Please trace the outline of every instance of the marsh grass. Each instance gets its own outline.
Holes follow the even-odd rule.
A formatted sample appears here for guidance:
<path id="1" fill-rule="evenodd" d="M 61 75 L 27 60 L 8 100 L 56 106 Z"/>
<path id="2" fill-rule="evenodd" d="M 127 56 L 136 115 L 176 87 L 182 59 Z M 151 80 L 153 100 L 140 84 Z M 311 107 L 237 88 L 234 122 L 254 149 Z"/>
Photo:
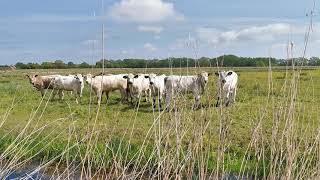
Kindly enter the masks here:
<path id="1" fill-rule="evenodd" d="M 193 102 L 192 96 L 179 95 L 173 100 L 169 112 L 153 109 L 151 103 L 140 102 L 138 107 L 119 103 L 119 93 L 113 93 L 110 100 L 101 104 L 99 111 L 94 97 L 90 97 L 90 91 L 87 86 L 82 104 L 77 105 L 70 95 L 64 101 L 50 100 L 51 93 L 49 90 L 43 99 L 32 89 L 24 75 L 30 71 L 1 74 L 0 94 L 1 96 L 0 121 L 0 157 L 1 177 L 4 178 L 16 171 L 30 167 L 24 178 L 40 173 L 43 177 L 55 179 L 104 179 L 108 178 L 131 179 L 167 179 L 171 178 L 204 179 L 216 179 L 236 177 L 266 179 L 277 179 L 282 178 L 291 179 L 314 178 L 319 176 L 319 116 L 320 112 L 317 103 L 320 99 L 319 86 L 320 69 L 305 69 L 299 71 L 271 69 L 239 69 L 240 79 L 239 92 L 236 104 L 228 108 L 223 107 L 215 108 L 215 77 L 210 77 L 208 88 L 202 99 L 202 108 L 195 111 L 191 109 Z M 170 74 L 170 69 L 146 69 L 147 73 L 152 72 Z M 129 69 L 107 69 L 112 73 L 127 73 Z M 200 70 L 215 72 L 214 68 L 204 68 Z M 189 73 L 200 71 L 189 67 Z M 53 70 L 57 73 L 65 73 L 60 70 Z M 134 69 L 129 71 L 138 72 L 142 70 Z M 80 73 L 87 70 L 74 70 Z"/>

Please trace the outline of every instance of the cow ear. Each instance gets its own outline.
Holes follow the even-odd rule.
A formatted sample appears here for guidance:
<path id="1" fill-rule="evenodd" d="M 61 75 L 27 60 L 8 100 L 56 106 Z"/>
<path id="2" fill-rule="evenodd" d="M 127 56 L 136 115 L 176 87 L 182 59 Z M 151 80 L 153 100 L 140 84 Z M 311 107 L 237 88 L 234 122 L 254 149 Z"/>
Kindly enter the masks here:
<path id="1" fill-rule="evenodd" d="M 37 74 L 33 77 L 38 77 L 38 74 Z"/>
<path id="2" fill-rule="evenodd" d="M 216 74 L 214 75 L 219 76 L 219 73 L 217 72 L 214 73 Z"/>
<path id="3" fill-rule="evenodd" d="M 122 77 L 125 79 L 128 79 L 128 76 L 126 75 Z"/>
<path id="4" fill-rule="evenodd" d="M 140 75 L 135 75 L 134 78 L 138 78 L 139 76 Z"/>
<path id="5" fill-rule="evenodd" d="M 148 77 L 150 76 L 145 76 L 146 79 L 150 78 Z"/>
<path id="6" fill-rule="evenodd" d="M 232 75 L 233 72 L 231 71 L 227 73 L 227 76 Z"/>

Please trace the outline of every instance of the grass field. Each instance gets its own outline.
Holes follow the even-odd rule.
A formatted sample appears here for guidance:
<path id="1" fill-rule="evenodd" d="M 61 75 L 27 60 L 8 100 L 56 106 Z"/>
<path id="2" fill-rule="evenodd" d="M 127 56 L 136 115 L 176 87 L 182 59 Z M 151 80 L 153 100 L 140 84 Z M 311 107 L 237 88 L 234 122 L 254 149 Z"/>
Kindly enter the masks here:
<path id="1" fill-rule="evenodd" d="M 239 87 L 235 105 L 227 108 L 223 107 L 218 108 L 214 107 L 216 89 L 215 85 L 216 77 L 210 76 L 206 93 L 202 97 L 202 108 L 195 111 L 191 109 L 193 101 L 191 96 L 177 98 L 174 103 L 177 108 L 168 112 L 153 110 L 151 103 L 143 102 L 136 108 L 128 104 L 121 104 L 119 92 L 113 92 L 107 104 L 104 97 L 100 108 L 91 94 L 88 85 L 85 86 L 84 96 L 81 103 L 77 105 L 72 95 L 67 93 L 64 100 L 50 100 L 51 91 L 42 99 L 39 92 L 33 89 L 25 74 L 42 74 L 99 73 L 102 69 L 42 70 L 35 70 L 7 72 L 0 71 L 0 163 L 1 177 L 7 176 L 11 171 L 35 163 L 39 169 L 53 176 L 69 177 L 72 173 L 87 178 L 117 177 L 128 178 L 164 178 L 185 177 L 204 178 L 213 177 L 217 178 L 230 174 L 249 177 L 264 178 L 286 177 L 290 179 L 320 176 L 320 136 L 319 126 L 320 114 L 320 69 L 316 68 L 291 71 L 279 68 L 268 71 L 268 68 L 234 68 L 239 74 Z M 187 74 L 187 69 L 106 69 L 110 74 L 137 72 L 165 74 Z M 207 68 L 199 69 L 189 68 L 189 75 L 200 71 L 217 72 L 217 68 Z"/>

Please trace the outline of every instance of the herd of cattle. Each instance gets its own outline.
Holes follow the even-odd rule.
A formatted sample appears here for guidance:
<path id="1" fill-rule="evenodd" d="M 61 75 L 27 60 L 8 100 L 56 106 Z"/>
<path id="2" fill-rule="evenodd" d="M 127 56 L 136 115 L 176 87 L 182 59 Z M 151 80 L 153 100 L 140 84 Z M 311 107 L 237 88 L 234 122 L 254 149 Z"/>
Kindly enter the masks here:
<path id="1" fill-rule="evenodd" d="M 172 99 L 177 94 L 183 94 L 192 93 L 195 99 L 194 108 L 198 108 L 201 96 L 204 92 L 208 83 L 208 78 L 212 73 L 203 72 L 193 76 L 188 76 L 172 75 L 168 76 L 164 75 L 148 74 L 119 74 L 115 75 L 111 74 L 102 74 L 94 76 L 90 74 L 84 75 L 81 74 L 64 76 L 62 75 L 49 75 L 45 76 L 35 75 L 27 75 L 30 82 L 36 90 L 40 91 L 43 97 L 46 89 L 53 89 L 53 98 L 58 94 L 60 99 L 63 99 L 64 91 L 70 91 L 75 95 L 77 104 L 78 102 L 78 98 L 81 99 L 85 83 L 86 82 L 95 94 L 100 105 L 103 93 L 105 93 L 108 100 L 109 97 L 109 93 L 118 90 L 121 94 L 121 101 L 123 102 L 139 103 L 140 98 L 145 97 L 146 102 L 152 98 L 154 107 L 155 108 L 157 100 L 160 110 L 163 100 L 165 99 L 166 108 L 169 106 Z M 221 71 L 214 73 L 217 77 L 217 107 L 222 103 L 220 103 L 222 99 L 227 107 L 230 103 L 234 103 L 235 101 L 237 89 L 238 75 L 233 71 Z"/>

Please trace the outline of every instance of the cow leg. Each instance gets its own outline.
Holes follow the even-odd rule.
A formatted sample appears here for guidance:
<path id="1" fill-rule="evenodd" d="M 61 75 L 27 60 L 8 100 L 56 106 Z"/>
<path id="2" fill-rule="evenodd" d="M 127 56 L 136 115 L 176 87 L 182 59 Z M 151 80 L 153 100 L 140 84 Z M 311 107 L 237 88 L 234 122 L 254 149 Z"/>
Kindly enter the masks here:
<path id="1" fill-rule="evenodd" d="M 84 91 L 80 90 L 79 94 L 80 104 L 82 100 L 82 96 L 83 92 Z"/>
<path id="2" fill-rule="evenodd" d="M 148 102 L 150 102 L 151 98 L 151 90 L 150 88 L 147 92 L 148 92 L 147 96 L 148 94 Z"/>
<path id="3" fill-rule="evenodd" d="M 99 106 L 101 103 L 102 97 L 102 93 L 99 89 L 97 92 L 97 100 Z"/>
<path id="4" fill-rule="evenodd" d="M 142 95 L 140 94 L 133 98 L 134 100 L 132 101 L 136 101 L 136 107 L 140 106 L 139 105 L 139 103 L 141 99 Z"/>
<path id="5" fill-rule="evenodd" d="M 215 107 L 219 107 L 220 96 L 218 96 L 217 99 Z"/>
<path id="6" fill-rule="evenodd" d="M 237 88 L 235 88 L 233 94 L 233 103 L 237 102 L 236 101 Z"/>
<path id="7" fill-rule="evenodd" d="M 53 90 L 51 99 L 54 100 L 55 97 L 57 93 L 57 90 Z M 43 91 L 42 92 L 43 94 Z"/>
<path id="8" fill-rule="evenodd" d="M 133 94 L 132 93 L 128 93 L 129 98 L 128 96 L 128 101 L 132 106 L 133 104 Z"/>
<path id="9" fill-rule="evenodd" d="M 153 97 L 153 107 L 155 110 L 156 106 L 156 97 Z"/>
<path id="10" fill-rule="evenodd" d="M 230 99 L 227 99 L 225 106 L 226 105 L 227 108 L 230 104 Z"/>
<path id="11" fill-rule="evenodd" d="M 72 94 L 74 94 L 76 101 L 77 104 L 79 104 L 78 99 L 79 94 L 80 96 L 80 92 L 79 92 L 75 90 L 70 92 L 72 92 Z"/>
<path id="12" fill-rule="evenodd" d="M 194 110 L 198 108 L 200 104 L 200 98 L 201 96 L 200 95 L 196 95 L 195 98 L 195 103 L 193 108 Z"/>
<path id="13" fill-rule="evenodd" d="M 109 97 L 109 92 L 108 91 L 104 93 L 106 93 L 106 103 L 108 103 Z"/>
<path id="14" fill-rule="evenodd" d="M 120 90 L 121 98 L 121 103 L 124 103 L 125 101 L 126 96 L 124 92 L 122 91 L 124 90 Z"/>
<path id="15" fill-rule="evenodd" d="M 172 92 L 168 91 L 167 93 L 166 91 L 166 103 L 165 110 L 166 108 L 168 112 L 169 111 L 169 107 L 172 96 L 171 98 L 172 94 Z"/>
<path id="16" fill-rule="evenodd" d="M 64 94 L 63 90 L 59 90 L 58 92 L 59 96 L 59 99 L 62 100 L 64 99 Z"/>
<path id="17" fill-rule="evenodd" d="M 226 108 L 228 106 L 230 102 L 229 103 L 230 97 L 230 90 L 228 90 L 228 92 L 226 94 L 225 102 Z"/>
<path id="18" fill-rule="evenodd" d="M 129 88 L 126 88 L 125 91 L 125 97 L 127 102 L 130 103 L 132 102 L 130 102 L 131 100 L 131 94 Z"/>
<path id="19" fill-rule="evenodd" d="M 143 91 L 142 93 L 144 96 L 145 97 L 144 102 L 148 102 L 148 97 L 147 99 L 148 95 L 147 91 Z M 142 96 L 141 95 L 141 97 L 142 97 Z M 139 97 L 139 99 L 140 99 L 140 98 Z"/>
<path id="20" fill-rule="evenodd" d="M 162 100 L 163 99 L 159 98 L 159 103 L 158 101 L 160 110 L 162 109 L 162 105 L 161 104 Z"/>
<path id="21" fill-rule="evenodd" d="M 124 101 L 124 95 L 122 90 L 120 90 L 121 99 L 121 103 L 125 102 Z"/>
<path id="22" fill-rule="evenodd" d="M 44 89 L 40 89 L 41 97 L 44 97 Z"/>

